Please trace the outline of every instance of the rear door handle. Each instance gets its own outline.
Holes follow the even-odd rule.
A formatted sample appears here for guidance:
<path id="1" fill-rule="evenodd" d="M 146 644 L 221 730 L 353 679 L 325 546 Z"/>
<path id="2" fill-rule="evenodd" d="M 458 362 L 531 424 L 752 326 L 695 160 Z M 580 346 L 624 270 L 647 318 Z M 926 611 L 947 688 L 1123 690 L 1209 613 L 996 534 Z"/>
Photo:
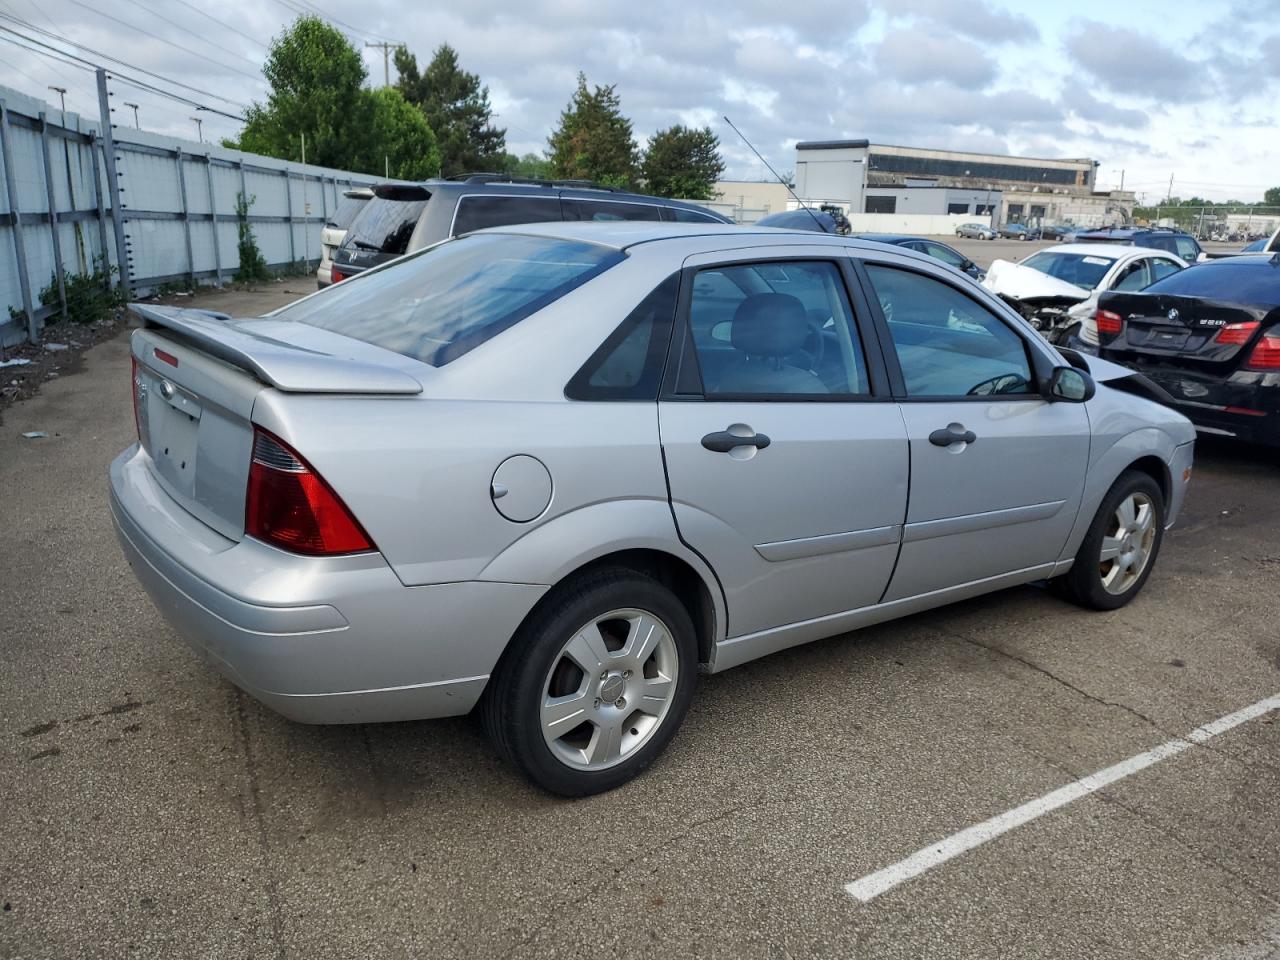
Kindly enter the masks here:
<path id="1" fill-rule="evenodd" d="M 704 448 L 714 452 L 727 453 L 738 447 L 751 446 L 761 449 L 768 447 L 772 441 L 767 435 L 756 433 L 746 436 L 735 434 L 728 431 L 708 433 L 702 438 L 701 443 Z"/>
<path id="2" fill-rule="evenodd" d="M 947 447 L 955 443 L 973 444 L 977 440 L 976 434 L 970 430 L 965 430 L 962 424 L 951 424 L 947 427 L 933 431 L 929 436 L 929 442 L 934 445 L 942 447 Z"/>

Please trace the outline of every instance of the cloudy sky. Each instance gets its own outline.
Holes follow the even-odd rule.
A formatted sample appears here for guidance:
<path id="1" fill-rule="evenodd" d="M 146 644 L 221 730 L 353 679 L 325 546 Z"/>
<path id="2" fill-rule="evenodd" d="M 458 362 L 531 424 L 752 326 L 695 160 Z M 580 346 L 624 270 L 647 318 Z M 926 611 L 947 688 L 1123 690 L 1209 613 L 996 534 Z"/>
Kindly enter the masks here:
<path id="1" fill-rule="evenodd" d="M 709 124 L 719 133 L 731 177 L 761 180 L 766 172 L 719 118 L 727 113 L 779 169 L 792 169 L 796 140 L 863 136 L 878 142 L 1099 160 L 1101 186 L 1124 185 L 1152 199 L 1165 194 L 1172 174 L 1174 195 L 1253 199 L 1280 182 L 1280 3 L 1276 0 L 1075 0 L 1067 5 L 1034 0 L 807 0 L 803 5 L 761 0 L 653 0 L 646 4 L 605 0 L 461 0 L 449 4 L 411 0 L 221 0 L 0 0 L 0 24 L 67 50 L 51 33 L 201 91 L 162 86 L 232 113 L 267 92 L 259 74 L 267 43 L 303 10 L 321 11 L 363 49 L 372 84 L 383 82 L 382 54 L 363 45 L 383 39 L 406 44 L 423 63 L 441 41 L 458 48 L 464 67 L 482 75 L 514 152 L 541 151 L 581 69 L 592 83 L 615 84 L 640 141 L 670 123 Z M 15 45 L 13 33 L 0 33 L 0 84 L 48 97 L 47 84 L 68 87 L 68 108 L 93 116 L 96 102 L 92 74 Z M 137 102 L 143 128 L 193 138 L 195 108 L 120 84 L 115 102 Z M 205 137 L 234 135 L 237 122 L 203 112 Z"/>

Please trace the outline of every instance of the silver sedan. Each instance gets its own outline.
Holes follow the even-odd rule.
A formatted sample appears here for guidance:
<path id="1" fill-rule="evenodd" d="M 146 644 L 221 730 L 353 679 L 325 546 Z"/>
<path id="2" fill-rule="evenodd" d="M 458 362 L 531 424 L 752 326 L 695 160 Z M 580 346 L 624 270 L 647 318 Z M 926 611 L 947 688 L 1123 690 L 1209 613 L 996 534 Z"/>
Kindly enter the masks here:
<path id="1" fill-rule="evenodd" d="M 997 233 L 994 229 L 985 224 L 977 222 L 971 222 L 962 224 L 956 227 L 956 237 L 990 240 L 996 239 Z"/>
<path id="2" fill-rule="evenodd" d="M 1047 580 L 1060 595 L 1095 610 L 1120 607 L 1140 592 L 1187 491 L 1195 433 L 1148 382 L 1123 367 L 1057 352 L 1002 302 L 947 265 L 904 248 L 808 233 L 660 223 L 555 224 L 474 233 L 415 253 L 257 319 L 233 320 L 192 310 L 135 305 L 144 325 L 132 335 L 133 393 L 139 440 L 110 466 L 111 510 L 130 564 L 176 632 L 238 686 L 290 718 L 317 723 L 383 721 L 479 713 L 498 750 L 544 789 L 571 796 L 624 784 L 662 753 L 688 711 L 698 672 L 717 672 L 795 645 L 1028 581 Z"/>

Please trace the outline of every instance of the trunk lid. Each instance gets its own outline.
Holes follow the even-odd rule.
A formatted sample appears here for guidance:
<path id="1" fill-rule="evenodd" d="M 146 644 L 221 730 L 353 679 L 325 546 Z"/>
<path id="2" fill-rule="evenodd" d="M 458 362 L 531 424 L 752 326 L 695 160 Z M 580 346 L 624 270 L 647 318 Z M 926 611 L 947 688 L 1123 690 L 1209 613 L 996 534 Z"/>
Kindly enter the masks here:
<path id="1" fill-rule="evenodd" d="M 253 440 L 252 411 L 262 391 L 415 396 L 424 388 L 406 365 L 425 369 L 421 364 L 337 334 L 286 321 L 260 320 L 239 321 L 198 310 L 131 304 L 130 309 L 145 325 L 133 333 L 134 384 L 140 443 L 150 458 L 150 469 L 164 490 L 193 515 L 229 539 L 238 540 L 244 535 L 245 499 Z"/>
<path id="2" fill-rule="evenodd" d="M 1099 308 L 1119 314 L 1123 321 L 1123 330 L 1109 339 L 1100 338 L 1101 345 L 1109 350 L 1124 351 L 1153 359 L 1175 358 L 1196 365 L 1234 365 L 1247 355 L 1267 322 L 1267 309 L 1197 297 L 1155 293 L 1109 293 L 1099 300 Z M 1259 329 L 1246 336 L 1234 338 L 1235 342 L 1223 343 L 1216 340 L 1222 330 L 1232 324 L 1258 323 Z"/>

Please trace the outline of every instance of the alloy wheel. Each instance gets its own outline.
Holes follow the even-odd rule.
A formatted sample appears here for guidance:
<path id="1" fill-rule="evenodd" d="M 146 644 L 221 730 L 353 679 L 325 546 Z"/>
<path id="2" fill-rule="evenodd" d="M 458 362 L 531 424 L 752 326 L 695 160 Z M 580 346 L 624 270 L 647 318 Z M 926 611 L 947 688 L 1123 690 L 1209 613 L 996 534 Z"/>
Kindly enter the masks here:
<path id="1" fill-rule="evenodd" d="M 1102 585 L 1107 592 L 1114 595 L 1123 594 L 1137 582 L 1149 563 L 1157 532 L 1155 523 L 1156 513 L 1154 503 L 1146 493 L 1135 491 L 1120 502 L 1101 544 L 1099 560 L 1099 571 Z"/>
<path id="2" fill-rule="evenodd" d="M 657 615 L 638 609 L 618 609 L 596 618 L 573 634 L 556 657 L 543 684 L 539 718 L 545 742 L 555 756 L 566 765 L 583 770 L 603 770 L 624 761 L 647 743 L 663 723 L 675 698 L 679 668 L 677 649 L 670 629 Z"/>

